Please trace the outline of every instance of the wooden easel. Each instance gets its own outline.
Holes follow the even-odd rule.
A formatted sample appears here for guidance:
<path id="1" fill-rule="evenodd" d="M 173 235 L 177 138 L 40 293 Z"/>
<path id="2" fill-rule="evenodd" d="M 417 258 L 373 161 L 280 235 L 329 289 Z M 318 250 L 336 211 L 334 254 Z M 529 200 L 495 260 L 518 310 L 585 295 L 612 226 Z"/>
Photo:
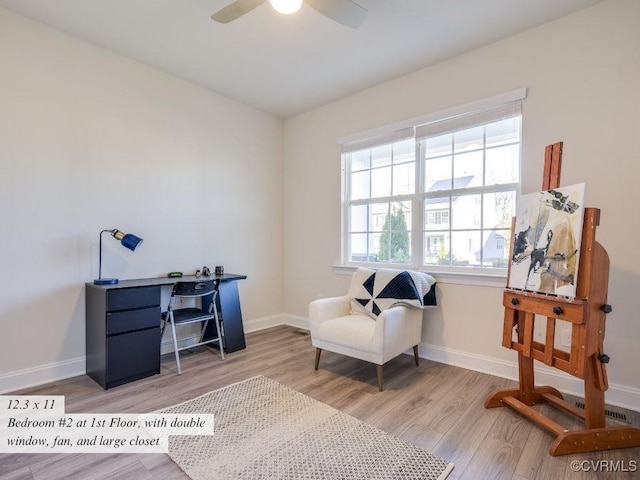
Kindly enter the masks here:
<path id="1" fill-rule="evenodd" d="M 508 406 L 557 437 L 548 451 L 552 455 L 559 455 L 640 446 L 640 429 L 629 426 L 606 427 L 604 393 L 609 387 L 605 368 L 610 358 L 603 353 L 606 315 L 612 308 L 607 303 L 609 260 L 607 252 L 595 239 L 595 229 L 599 225 L 600 209 L 586 208 L 583 229 L 575 300 L 506 288 L 502 297 L 505 309 L 502 346 L 518 351 L 519 388 L 497 391 L 490 395 L 485 402 L 485 408 Z M 584 411 L 566 402 L 558 390 L 550 386 L 534 386 L 534 359 L 584 380 L 585 406 Z M 542 191 L 559 187 L 562 152 L 562 141 L 546 147 Z M 542 401 L 584 420 L 586 428 L 572 431 L 566 429 L 534 409 L 533 405 Z M 569 322 L 571 329 L 571 342 L 570 353 L 554 347 L 555 328 L 557 318 Z M 533 341 L 535 314 L 547 317 L 545 343 Z M 512 227 L 512 239 L 515 234 L 515 218 Z M 514 327 L 517 331 L 517 341 L 513 340 Z"/>

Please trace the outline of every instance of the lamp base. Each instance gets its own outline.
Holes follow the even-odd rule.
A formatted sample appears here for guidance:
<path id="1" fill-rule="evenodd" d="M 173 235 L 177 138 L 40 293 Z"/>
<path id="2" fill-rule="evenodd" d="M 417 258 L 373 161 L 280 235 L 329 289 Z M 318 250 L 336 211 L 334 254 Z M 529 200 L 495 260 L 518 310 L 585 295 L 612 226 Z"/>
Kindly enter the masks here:
<path id="1" fill-rule="evenodd" d="M 96 285 L 107 285 L 118 284 L 119 279 L 115 278 L 103 278 L 99 279 L 95 279 L 93 283 Z"/>

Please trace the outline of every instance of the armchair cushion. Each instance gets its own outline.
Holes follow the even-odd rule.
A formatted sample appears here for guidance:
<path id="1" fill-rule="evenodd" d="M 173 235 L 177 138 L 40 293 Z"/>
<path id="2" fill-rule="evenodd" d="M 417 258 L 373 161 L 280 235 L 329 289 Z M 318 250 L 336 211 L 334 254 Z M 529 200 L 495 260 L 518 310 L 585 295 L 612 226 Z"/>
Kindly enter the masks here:
<path id="1" fill-rule="evenodd" d="M 330 319 L 320 323 L 314 333 L 314 338 L 336 345 L 347 345 L 351 348 L 365 352 L 375 353 L 381 348 L 373 343 L 376 324 L 375 320 L 367 315 L 348 315 Z"/>
<path id="2" fill-rule="evenodd" d="M 422 272 L 407 270 L 401 271 L 393 269 L 380 269 L 376 270 L 365 268 L 359 268 L 353 275 L 348 295 L 351 300 L 351 313 L 368 315 L 375 319 L 385 310 L 398 305 L 421 308 L 431 304 L 435 297 L 432 290 L 436 280 L 431 276 Z"/>

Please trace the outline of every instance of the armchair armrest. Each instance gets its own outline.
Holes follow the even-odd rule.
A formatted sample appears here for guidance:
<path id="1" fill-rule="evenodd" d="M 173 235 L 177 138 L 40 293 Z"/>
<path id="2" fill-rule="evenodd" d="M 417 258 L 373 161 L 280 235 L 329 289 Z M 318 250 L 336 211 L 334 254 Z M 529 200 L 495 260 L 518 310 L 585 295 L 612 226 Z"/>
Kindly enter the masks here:
<path id="1" fill-rule="evenodd" d="M 385 362 L 417 344 L 421 341 L 421 337 L 423 318 L 423 310 L 419 308 L 408 307 L 404 306 L 396 306 L 383 311 L 378 317 L 373 340 L 383 354 L 383 361 Z"/>
<path id="2" fill-rule="evenodd" d="M 324 321 L 350 314 L 350 296 L 341 296 L 339 297 L 332 297 L 314 300 L 309 304 L 309 313 L 310 327 L 312 332 L 319 325 Z"/>

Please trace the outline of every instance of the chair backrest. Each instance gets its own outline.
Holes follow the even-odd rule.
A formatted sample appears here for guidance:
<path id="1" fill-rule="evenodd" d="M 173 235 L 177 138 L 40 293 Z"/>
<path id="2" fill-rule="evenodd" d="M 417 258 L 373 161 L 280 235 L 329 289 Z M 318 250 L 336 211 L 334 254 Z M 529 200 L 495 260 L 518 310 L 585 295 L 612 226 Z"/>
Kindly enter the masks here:
<path id="1" fill-rule="evenodd" d="M 193 281 L 181 281 L 174 284 L 172 296 L 187 297 L 199 297 L 211 294 L 219 289 L 218 288 L 220 280 L 216 278 L 215 280 Z"/>

